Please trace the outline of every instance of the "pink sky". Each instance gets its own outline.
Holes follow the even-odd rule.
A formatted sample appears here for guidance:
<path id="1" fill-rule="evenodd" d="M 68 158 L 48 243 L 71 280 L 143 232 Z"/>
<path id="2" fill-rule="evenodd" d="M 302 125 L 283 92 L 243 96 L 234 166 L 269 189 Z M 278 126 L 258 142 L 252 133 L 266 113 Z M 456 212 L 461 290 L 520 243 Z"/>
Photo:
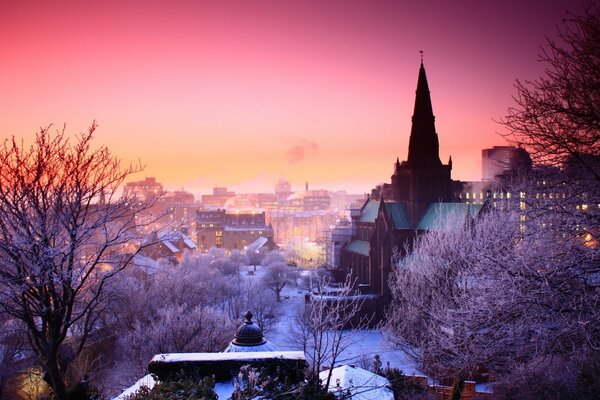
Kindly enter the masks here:
<path id="1" fill-rule="evenodd" d="M 568 7 L 578 13 L 582 7 L 570 0 L 492 1 L 471 0 L 415 2 L 401 1 L 131 1 L 28 1 L 0 2 L 0 137 L 31 137 L 38 128 L 53 123 L 60 127 L 65 123 L 70 134 L 85 130 L 95 119 L 99 124 L 96 140 L 127 162 L 140 159 L 147 167 L 137 178 L 153 175 L 167 187 L 206 192 L 215 184 L 241 191 L 271 191 L 277 178 L 284 175 L 298 191 L 307 180 L 312 188 L 346 189 L 353 192 L 366 192 L 377 183 L 388 181 L 396 157 L 405 160 L 419 64 L 419 49 L 423 50 L 440 143 L 440 155 L 444 162 L 453 155 L 453 179 L 472 180 L 481 179 L 481 148 L 504 144 L 500 126 L 492 121 L 503 116 L 512 99 L 514 79 L 534 79 L 544 70 L 537 60 L 545 36 L 554 36 Z"/>

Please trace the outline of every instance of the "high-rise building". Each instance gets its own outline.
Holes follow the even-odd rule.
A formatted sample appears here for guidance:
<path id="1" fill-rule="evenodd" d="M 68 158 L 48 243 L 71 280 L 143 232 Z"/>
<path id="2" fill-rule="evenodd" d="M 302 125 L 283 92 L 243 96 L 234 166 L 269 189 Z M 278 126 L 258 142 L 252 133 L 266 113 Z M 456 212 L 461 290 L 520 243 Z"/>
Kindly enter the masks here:
<path id="1" fill-rule="evenodd" d="M 493 180 L 499 175 L 510 168 L 510 162 L 516 149 L 515 147 L 509 146 L 494 146 L 491 148 L 482 150 L 482 180 L 487 181 Z"/>

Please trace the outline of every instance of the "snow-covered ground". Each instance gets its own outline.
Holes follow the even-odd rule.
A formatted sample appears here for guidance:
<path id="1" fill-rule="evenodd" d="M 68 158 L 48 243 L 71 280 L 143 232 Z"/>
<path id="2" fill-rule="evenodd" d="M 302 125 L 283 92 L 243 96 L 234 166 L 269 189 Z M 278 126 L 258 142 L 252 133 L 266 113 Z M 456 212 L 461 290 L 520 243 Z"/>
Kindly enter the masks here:
<path id="1" fill-rule="evenodd" d="M 351 338 L 350 344 L 338 360 L 337 365 L 353 365 L 364 368 L 372 361 L 375 355 L 379 355 L 384 366 L 389 365 L 398 368 L 408 375 L 423 375 L 418 369 L 415 363 L 402 351 L 391 348 L 379 330 L 355 330 L 350 332 Z M 303 350 L 300 346 L 294 342 L 292 333 L 295 323 L 295 319 L 304 306 L 305 296 L 308 293 L 306 289 L 295 285 L 288 285 L 282 290 L 281 299 L 280 317 L 271 329 L 265 333 L 265 337 L 280 350 L 285 351 Z M 241 267 L 241 275 L 244 279 L 253 280 L 257 285 L 264 275 L 265 269 L 259 265 L 254 274 L 248 273 L 254 270 L 253 266 Z M 230 383 L 220 383 L 215 388 L 219 394 L 219 398 L 229 398 L 233 389 Z M 154 382 L 150 381 L 149 376 L 145 376 L 136 383 L 127 393 L 134 393 L 140 385 L 153 386 Z M 119 375 L 129 375 L 120 370 Z M 276 296 L 273 292 L 273 302 Z M 235 332 L 231 332 L 232 339 Z M 135 383 L 135 378 L 130 380 Z"/>
<path id="2" fill-rule="evenodd" d="M 353 343 L 342 354 L 338 364 L 354 364 L 360 367 L 365 361 L 372 362 L 375 355 L 379 355 L 384 367 L 389 363 L 391 367 L 398 368 L 408 375 L 423 375 L 418 369 L 413 360 L 403 351 L 391 348 L 383 336 L 380 330 L 361 330 L 351 332 Z M 285 286 L 281 294 L 281 317 L 271 330 L 265 333 L 266 338 L 274 344 L 281 350 L 302 350 L 294 342 L 291 330 L 294 329 L 295 319 L 299 312 L 304 306 L 305 296 L 308 290 L 294 286 Z M 254 275 L 242 274 L 248 279 L 255 279 L 260 280 L 264 271 L 260 265 Z M 254 267 L 242 267 L 243 271 L 251 271 Z"/>

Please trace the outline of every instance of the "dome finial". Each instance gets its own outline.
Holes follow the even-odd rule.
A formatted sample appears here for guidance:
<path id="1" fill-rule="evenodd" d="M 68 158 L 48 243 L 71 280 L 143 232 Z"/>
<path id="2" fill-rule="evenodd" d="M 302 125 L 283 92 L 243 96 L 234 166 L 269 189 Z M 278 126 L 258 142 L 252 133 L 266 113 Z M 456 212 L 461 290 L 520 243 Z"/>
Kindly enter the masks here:
<path id="1" fill-rule="evenodd" d="M 423 58 L 424 52 L 423 50 L 419 50 L 421 63 L 421 66 L 423 66 Z"/>
<path id="2" fill-rule="evenodd" d="M 252 323 L 252 319 L 253 315 L 249 309 L 245 315 L 244 314 L 245 323 Z"/>

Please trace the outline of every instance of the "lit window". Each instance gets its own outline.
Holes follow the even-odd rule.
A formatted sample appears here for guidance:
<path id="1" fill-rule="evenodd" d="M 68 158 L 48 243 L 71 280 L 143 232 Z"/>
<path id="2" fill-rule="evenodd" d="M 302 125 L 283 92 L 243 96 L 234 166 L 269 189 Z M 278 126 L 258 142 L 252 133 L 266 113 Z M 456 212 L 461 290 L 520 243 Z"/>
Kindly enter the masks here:
<path id="1" fill-rule="evenodd" d="M 522 222 L 526 221 L 526 217 L 525 215 L 521 215 L 520 217 L 520 221 Z"/>
<path id="2" fill-rule="evenodd" d="M 520 210 L 525 210 L 526 206 L 526 203 L 522 201 L 521 201 L 519 206 L 520 208 Z"/>

